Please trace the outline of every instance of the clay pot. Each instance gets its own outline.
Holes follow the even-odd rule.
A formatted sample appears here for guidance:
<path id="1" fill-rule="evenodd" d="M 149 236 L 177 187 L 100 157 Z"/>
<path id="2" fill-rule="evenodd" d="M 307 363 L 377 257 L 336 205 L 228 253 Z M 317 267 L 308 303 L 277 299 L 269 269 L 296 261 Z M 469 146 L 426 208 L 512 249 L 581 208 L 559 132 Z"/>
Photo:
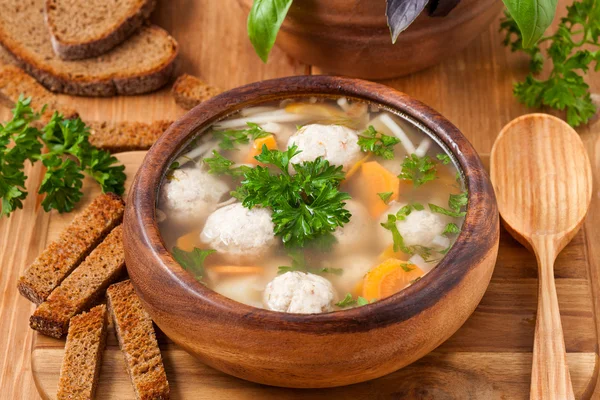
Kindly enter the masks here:
<path id="1" fill-rule="evenodd" d="M 293 3 L 277 37 L 276 45 L 301 62 L 318 67 L 325 72 L 370 79 L 381 79 L 401 76 L 424 69 L 447 59 L 463 49 L 492 23 L 503 7 L 501 0 L 463 0 L 445 17 L 430 17 L 426 9 L 408 29 L 401 34 L 393 45 L 385 15 L 386 0 L 301 0 Z M 247 13 L 250 9 L 253 0 L 238 0 Z"/>
<path id="2" fill-rule="evenodd" d="M 489 284 L 498 251 L 499 221 L 497 205 L 489 179 L 474 149 L 458 129 L 438 113 L 406 95 L 384 85 L 353 79 L 325 76 L 299 76 L 259 82 L 226 92 L 197 106 L 169 128 L 149 151 L 134 180 L 127 202 L 124 224 L 124 239 L 127 269 L 143 305 L 160 329 L 177 344 L 210 366 L 235 376 L 263 384 L 303 388 L 332 387 L 360 382 L 385 375 L 417 360 L 444 342 L 462 325 L 475 309 Z M 344 96 L 377 104 L 419 124 L 455 155 L 469 190 L 469 203 L 462 230 L 455 244 L 437 267 L 411 286 L 389 297 L 365 306 L 343 311 L 313 315 L 280 313 L 245 305 L 220 295 L 197 281 L 176 262 L 164 246 L 155 216 L 158 191 L 169 166 L 188 143 L 215 122 L 241 109 L 269 101 L 313 96 L 336 97 Z"/>

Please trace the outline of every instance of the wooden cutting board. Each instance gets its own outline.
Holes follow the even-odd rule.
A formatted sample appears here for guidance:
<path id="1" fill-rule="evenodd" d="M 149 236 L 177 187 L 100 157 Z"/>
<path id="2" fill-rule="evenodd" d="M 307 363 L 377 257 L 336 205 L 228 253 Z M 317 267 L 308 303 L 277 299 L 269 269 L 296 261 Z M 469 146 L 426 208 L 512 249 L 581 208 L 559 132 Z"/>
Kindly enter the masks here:
<path id="1" fill-rule="evenodd" d="M 252 383 L 231 377 L 204 365 L 185 352 L 159 332 L 159 340 L 173 399 L 347 399 L 425 398 L 430 399 L 527 399 L 529 393 L 532 345 L 537 301 L 537 267 L 534 257 L 502 230 L 498 260 L 491 284 L 476 311 L 459 331 L 436 350 L 417 362 L 397 372 L 373 381 L 345 387 L 322 390 L 299 390 L 276 388 Z M 590 264 L 588 248 L 592 237 L 584 227 L 558 257 L 555 267 L 556 282 L 570 370 L 577 399 L 589 397 L 594 389 L 597 377 L 596 321 L 591 292 L 593 284 L 595 293 L 600 282 L 590 280 Z M 37 387 L 43 399 L 54 399 L 64 350 L 64 340 L 58 340 L 34 333 L 32 347 L 32 370 Z M 97 395 L 98 399 L 135 399 L 115 335 L 110 326 Z M 72 218 L 70 214 L 62 215 L 51 213 L 47 241 L 55 239 Z M 130 152 L 116 155 L 125 164 L 129 183 L 143 157 L 144 152 Z M 98 193 L 96 187 L 85 183 L 85 196 L 79 208 L 85 206 Z M 344 366 L 340 365 L 340 373 L 344 374 Z"/>

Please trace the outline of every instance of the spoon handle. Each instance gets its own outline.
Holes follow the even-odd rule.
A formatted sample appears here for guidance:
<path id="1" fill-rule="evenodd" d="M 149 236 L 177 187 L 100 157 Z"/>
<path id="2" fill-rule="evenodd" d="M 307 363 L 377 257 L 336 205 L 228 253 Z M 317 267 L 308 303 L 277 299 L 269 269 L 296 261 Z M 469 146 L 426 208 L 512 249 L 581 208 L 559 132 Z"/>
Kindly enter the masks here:
<path id="1" fill-rule="evenodd" d="M 554 278 L 554 264 L 556 252 L 552 238 L 542 237 L 532 242 L 538 261 L 539 280 L 538 297 L 538 306 L 533 351 L 532 378 L 530 396 L 532 400 L 568 400 L 575 399 L 569 371 L 566 360 L 566 353 Z"/>

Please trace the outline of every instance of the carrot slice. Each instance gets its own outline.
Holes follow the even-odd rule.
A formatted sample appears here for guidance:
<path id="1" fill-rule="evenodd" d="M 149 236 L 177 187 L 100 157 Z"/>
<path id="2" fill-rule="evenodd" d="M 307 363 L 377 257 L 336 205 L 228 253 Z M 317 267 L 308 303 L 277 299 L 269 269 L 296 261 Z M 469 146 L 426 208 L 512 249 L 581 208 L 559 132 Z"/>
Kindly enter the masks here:
<path id="1" fill-rule="evenodd" d="M 208 266 L 205 268 L 207 274 L 212 281 L 216 281 L 220 279 L 232 277 L 237 276 L 260 275 L 264 273 L 264 268 L 259 266 L 241 266 L 221 265 L 216 266 Z"/>
<path id="2" fill-rule="evenodd" d="M 408 286 L 414 280 L 422 276 L 424 272 L 416 266 L 394 258 L 390 258 L 385 261 L 367 273 L 363 279 L 362 295 L 365 299 L 370 300 L 375 299 L 379 300 L 394 294 Z M 410 269 L 408 272 L 406 269 Z"/>
<path id="3" fill-rule="evenodd" d="M 199 242 L 200 230 L 194 230 L 178 238 L 176 242 L 176 246 L 180 249 L 189 252 L 194 250 L 194 248 L 199 246 Z"/>
<path id="4" fill-rule="evenodd" d="M 389 197 L 388 202 L 398 199 L 400 185 L 400 181 L 397 176 L 392 173 L 376 161 L 365 162 L 361 165 L 360 172 L 355 179 L 356 183 L 360 190 L 357 196 L 367 208 L 372 217 L 377 218 L 388 209 L 388 205 L 379 197 L 378 193 L 392 192 L 392 195 Z"/>
<path id="5" fill-rule="evenodd" d="M 264 137 L 255 139 L 252 147 L 251 148 L 246 160 L 248 164 L 249 163 L 256 164 L 260 164 L 254 157 L 260 154 L 262 151 L 263 144 L 270 150 L 277 149 L 277 143 L 274 135 L 269 135 Z"/>

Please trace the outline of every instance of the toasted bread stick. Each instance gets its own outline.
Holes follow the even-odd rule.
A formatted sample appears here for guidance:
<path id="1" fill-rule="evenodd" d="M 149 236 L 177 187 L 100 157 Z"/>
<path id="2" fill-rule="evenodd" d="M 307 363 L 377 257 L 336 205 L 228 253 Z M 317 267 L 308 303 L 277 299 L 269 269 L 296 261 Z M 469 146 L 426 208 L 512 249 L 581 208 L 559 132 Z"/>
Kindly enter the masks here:
<path id="1" fill-rule="evenodd" d="M 18 290 L 25 297 L 37 304 L 42 303 L 50 294 L 85 258 L 122 219 L 124 211 L 124 202 L 120 197 L 111 193 L 99 195 L 85 210 L 77 215 L 56 241 L 52 242 L 23 273 L 18 282 Z"/>
<path id="2" fill-rule="evenodd" d="M 103 351 L 105 346 L 106 333 L 108 322 L 106 305 L 98 305 L 86 313 L 79 314 L 71 319 L 68 332 L 58 386 L 57 400 L 93 400 L 98 381 Z"/>
<path id="3" fill-rule="evenodd" d="M 151 318 L 143 308 L 130 281 L 125 281 L 112 285 L 107 291 L 107 296 L 109 312 L 114 323 L 117 336 L 135 392 L 136 398 L 140 400 L 161 399 L 169 399 L 169 387 Z"/>
<path id="4" fill-rule="evenodd" d="M 67 332 L 69 321 L 72 317 L 88 308 L 106 289 L 111 284 L 123 273 L 125 264 L 122 237 L 122 227 L 118 226 L 112 230 L 102 243 L 97 246 L 92 252 L 48 297 L 35 311 L 30 319 L 30 327 L 48 336 L 60 338 Z"/>

